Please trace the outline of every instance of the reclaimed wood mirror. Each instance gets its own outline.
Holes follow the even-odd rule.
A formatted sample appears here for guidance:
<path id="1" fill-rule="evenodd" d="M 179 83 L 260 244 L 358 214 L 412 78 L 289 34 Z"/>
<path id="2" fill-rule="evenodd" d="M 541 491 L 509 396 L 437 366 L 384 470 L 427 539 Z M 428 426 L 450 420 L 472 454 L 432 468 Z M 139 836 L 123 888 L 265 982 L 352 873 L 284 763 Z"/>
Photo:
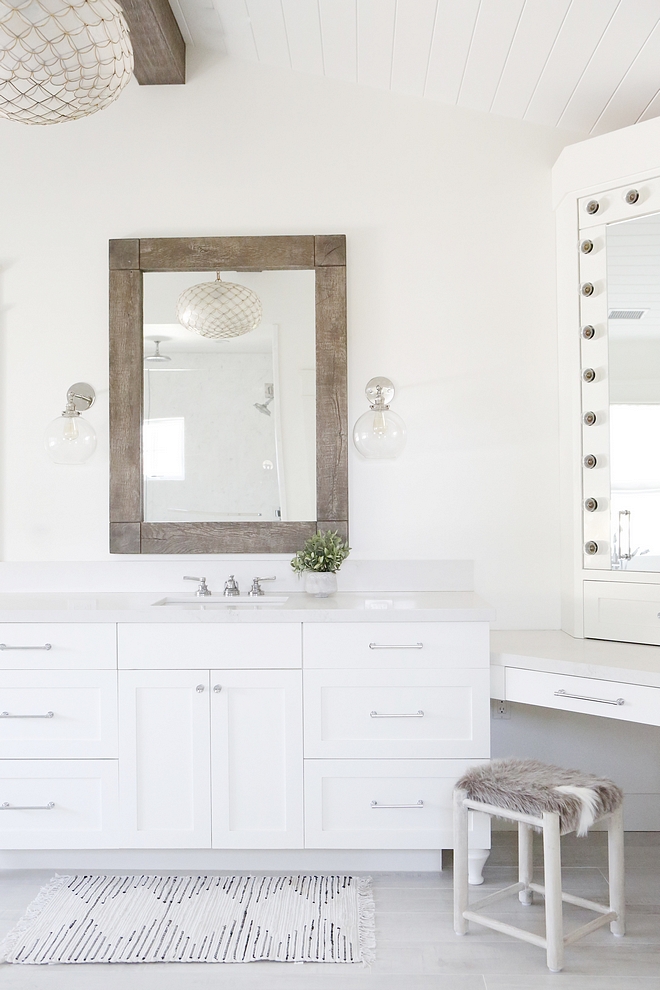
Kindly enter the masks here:
<path id="1" fill-rule="evenodd" d="M 123 239 L 110 241 L 110 553 L 138 554 L 294 553 L 315 531 L 330 529 L 348 537 L 345 236 L 341 235 Z M 217 278 L 244 286 L 255 293 L 264 315 L 256 329 L 228 339 L 204 337 L 177 323 L 177 300 L 191 287 Z"/>

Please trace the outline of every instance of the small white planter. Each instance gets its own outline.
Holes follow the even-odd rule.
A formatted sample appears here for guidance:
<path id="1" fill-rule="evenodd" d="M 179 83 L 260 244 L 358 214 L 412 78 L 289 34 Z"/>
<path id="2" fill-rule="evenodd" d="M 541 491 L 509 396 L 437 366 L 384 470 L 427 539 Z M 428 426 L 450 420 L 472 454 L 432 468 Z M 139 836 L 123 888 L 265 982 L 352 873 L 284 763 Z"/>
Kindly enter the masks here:
<path id="1" fill-rule="evenodd" d="M 305 590 L 307 594 L 322 598 L 328 597 L 337 592 L 337 578 L 336 573 L 330 572 L 305 571 Z"/>

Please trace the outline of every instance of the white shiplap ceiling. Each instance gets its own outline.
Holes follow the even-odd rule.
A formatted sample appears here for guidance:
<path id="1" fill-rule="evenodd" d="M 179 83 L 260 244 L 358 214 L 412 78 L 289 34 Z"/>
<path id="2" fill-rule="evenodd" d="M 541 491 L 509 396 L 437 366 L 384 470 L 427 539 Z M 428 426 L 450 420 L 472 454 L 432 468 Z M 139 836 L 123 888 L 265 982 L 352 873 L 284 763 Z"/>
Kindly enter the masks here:
<path id="1" fill-rule="evenodd" d="M 595 134 L 610 131 L 660 114 L 660 0 L 170 0 L 188 43 L 254 62 L 327 77 L 555 127 Z"/>

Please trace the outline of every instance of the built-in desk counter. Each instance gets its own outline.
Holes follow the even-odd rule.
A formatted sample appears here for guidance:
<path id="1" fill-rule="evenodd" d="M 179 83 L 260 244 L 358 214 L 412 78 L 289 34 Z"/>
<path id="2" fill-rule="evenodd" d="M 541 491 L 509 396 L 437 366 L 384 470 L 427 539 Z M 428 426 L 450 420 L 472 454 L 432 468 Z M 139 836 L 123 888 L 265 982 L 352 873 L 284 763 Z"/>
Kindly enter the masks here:
<path id="1" fill-rule="evenodd" d="M 660 726 L 660 647 L 587 639 L 576 639 L 561 631 L 496 631 L 491 634 L 491 696 L 497 699 Z"/>

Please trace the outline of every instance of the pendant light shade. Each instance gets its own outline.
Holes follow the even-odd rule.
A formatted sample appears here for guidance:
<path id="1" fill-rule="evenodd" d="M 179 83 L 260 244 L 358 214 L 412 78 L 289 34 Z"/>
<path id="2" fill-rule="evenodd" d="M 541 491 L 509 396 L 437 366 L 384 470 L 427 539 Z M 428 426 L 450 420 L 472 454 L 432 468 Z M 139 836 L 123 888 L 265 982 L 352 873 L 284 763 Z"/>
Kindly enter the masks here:
<path id="1" fill-rule="evenodd" d="M 262 320 L 262 305 L 257 294 L 242 284 L 223 282 L 218 274 L 216 281 L 201 283 L 184 290 L 178 298 L 176 310 L 178 320 L 186 328 L 204 337 L 219 339 L 241 336 L 255 329 Z"/>
<path id="2" fill-rule="evenodd" d="M 115 100 L 129 80 L 133 69 L 133 55 L 127 26 L 119 4 L 112 0 L 0 0 L 0 117 L 29 124 L 52 124 L 83 117 L 102 109 Z"/>

